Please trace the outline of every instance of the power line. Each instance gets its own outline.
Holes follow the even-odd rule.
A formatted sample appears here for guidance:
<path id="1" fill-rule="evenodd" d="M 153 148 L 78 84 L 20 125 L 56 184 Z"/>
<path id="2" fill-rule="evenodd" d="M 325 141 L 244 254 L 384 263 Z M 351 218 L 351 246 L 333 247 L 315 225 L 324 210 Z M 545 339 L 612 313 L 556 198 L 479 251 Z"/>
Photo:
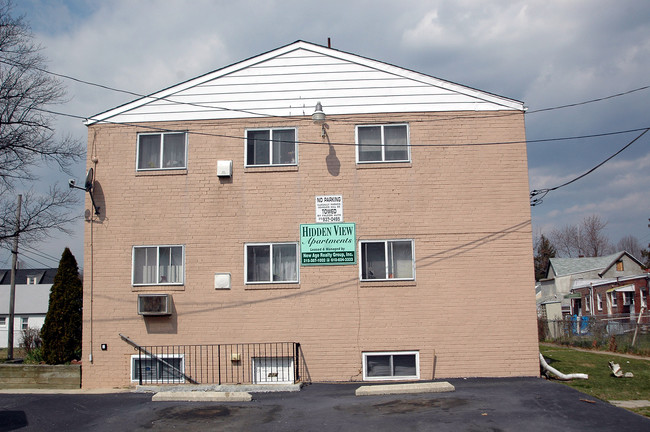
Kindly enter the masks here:
<path id="1" fill-rule="evenodd" d="M 45 253 L 41 251 L 34 250 L 34 249 L 23 245 L 21 249 L 26 250 L 32 254 L 33 254 L 40 257 L 40 258 L 48 260 L 54 262 L 58 264 L 61 258 L 57 258 L 51 255 Z"/>
<path id="2" fill-rule="evenodd" d="M 468 143 L 452 144 L 415 144 L 409 143 L 408 147 L 452 147 L 475 146 L 509 145 L 513 144 L 550 142 L 571 140 L 593 138 L 623 134 L 647 130 L 647 128 L 637 128 L 625 130 L 573 136 L 530 140 L 491 142 Z M 152 126 L 139 123 L 117 122 L 112 122 L 108 120 L 102 120 L 97 123 L 128 127 L 133 127 L 160 132 L 180 132 L 180 129 L 174 129 Z M 241 140 L 245 140 L 247 137 L 231 135 L 203 132 L 188 129 L 183 132 L 194 135 Z M 336 146 L 357 146 L 357 143 L 332 142 L 291 140 L 297 144 L 327 145 Z M 84 120 L 89 120 L 86 117 L 39 108 L 33 109 L 51 114 Z M 385 144 L 364 144 L 364 146 L 373 146 L 380 147 Z M 268 138 L 268 141 L 282 142 Z"/>
<path id="3" fill-rule="evenodd" d="M 275 118 L 294 118 L 291 116 L 279 116 L 247 110 L 207 105 L 200 104 L 175 100 L 168 97 L 157 97 L 152 94 L 146 95 L 101 84 L 81 79 L 65 74 L 53 72 L 46 69 L 35 66 L 31 66 L 32 69 L 61 78 L 111 91 L 122 93 L 141 98 L 149 98 L 155 101 L 164 101 L 179 105 L 186 105 L 213 110 L 239 112 L 251 115 Z M 631 94 L 632 93 L 644 90 L 649 89 L 649 85 L 602 97 L 574 103 L 544 108 L 525 112 L 531 114 L 579 106 L 602 101 Z M 12 66 L 22 66 L 18 63 L 5 57 L 0 57 L 0 62 Z M 354 120 L 336 119 L 332 119 L 335 121 L 352 121 Z M 481 118 L 486 116 L 474 116 L 469 118 Z M 511 115 L 514 113 L 506 113 L 503 115 Z M 438 119 L 442 121 L 448 119 Z"/>
<path id="4" fill-rule="evenodd" d="M 22 251 L 24 252 L 21 252 L 20 256 L 24 258 L 37 263 L 44 267 L 48 268 L 51 267 L 51 266 L 40 261 L 28 255 L 32 255 L 28 252 Z"/>
<path id="5" fill-rule="evenodd" d="M 586 172 L 571 180 L 560 185 L 551 188 L 547 188 L 538 190 L 534 190 L 530 192 L 531 206 L 535 206 L 540 204 L 543 202 L 543 198 L 550 192 L 566 186 L 584 177 L 593 172 L 597 169 L 616 156 L 626 149 L 639 139 L 650 130 L 650 128 L 645 128 L 643 132 L 615 153 L 603 161 Z"/>
<path id="6" fill-rule="evenodd" d="M 615 94 L 603 97 L 575 103 L 558 106 L 529 111 L 527 113 L 529 114 L 543 112 L 560 109 L 572 107 L 579 106 L 602 101 L 618 97 L 623 96 L 636 92 L 650 88 L 650 86 L 645 86 Z"/>

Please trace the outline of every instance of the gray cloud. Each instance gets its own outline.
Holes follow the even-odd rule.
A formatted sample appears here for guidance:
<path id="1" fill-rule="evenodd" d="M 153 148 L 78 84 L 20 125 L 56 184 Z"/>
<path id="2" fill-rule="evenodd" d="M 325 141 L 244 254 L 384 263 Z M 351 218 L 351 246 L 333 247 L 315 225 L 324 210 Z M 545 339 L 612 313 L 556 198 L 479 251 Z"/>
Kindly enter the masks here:
<path id="1" fill-rule="evenodd" d="M 50 61 L 50 70 L 140 93 L 152 92 L 300 39 L 324 45 L 330 36 L 336 48 L 523 101 L 531 110 L 592 99 L 650 84 L 650 2 L 585 0 L 568 2 L 557 0 L 506 1 L 331 1 L 324 3 L 297 1 L 158 1 L 22 0 L 15 8 L 25 14 Z M 587 214 L 598 213 L 609 222 L 608 231 L 613 242 L 630 233 L 646 244 L 650 238 L 646 220 L 650 215 L 642 193 L 650 186 L 648 171 L 650 137 L 645 137 L 598 171 L 566 188 L 550 193 L 541 206 L 531 209 L 536 230 L 577 222 Z M 533 139 L 588 134 L 650 126 L 647 113 L 649 90 L 632 95 L 579 107 L 527 115 L 527 137 Z M 536 188 L 555 186 L 591 168 L 631 140 L 633 135 L 595 139 L 529 144 L 530 186 Z M 128 101 L 134 97 L 67 81 L 71 101 L 59 110 L 88 117 Z M 86 140 L 86 130 L 78 119 L 59 118 L 58 129 Z M 82 234 L 72 239 L 74 254 L 82 256 Z M 57 257 L 64 246 L 59 239 L 46 247 Z M 76 167 L 82 179 L 84 166 Z"/>

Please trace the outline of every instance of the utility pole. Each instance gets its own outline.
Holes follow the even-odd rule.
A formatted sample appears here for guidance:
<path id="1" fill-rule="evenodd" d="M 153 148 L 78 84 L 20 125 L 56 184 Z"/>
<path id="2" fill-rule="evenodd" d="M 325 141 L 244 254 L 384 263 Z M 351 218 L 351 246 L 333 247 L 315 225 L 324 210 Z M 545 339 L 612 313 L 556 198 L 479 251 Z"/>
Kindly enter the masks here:
<path id="1" fill-rule="evenodd" d="M 9 315 L 8 332 L 8 351 L 7 360 L 13 360 L 14 334 L 15 286 L 15 276 L 17 263 L 18 247 L 20 226 L 22 199 L 22 195 L 18 194 L 18 202 L 16 216 L 16 227 L 12 252 L 12 263 L 10 283 Z"/>

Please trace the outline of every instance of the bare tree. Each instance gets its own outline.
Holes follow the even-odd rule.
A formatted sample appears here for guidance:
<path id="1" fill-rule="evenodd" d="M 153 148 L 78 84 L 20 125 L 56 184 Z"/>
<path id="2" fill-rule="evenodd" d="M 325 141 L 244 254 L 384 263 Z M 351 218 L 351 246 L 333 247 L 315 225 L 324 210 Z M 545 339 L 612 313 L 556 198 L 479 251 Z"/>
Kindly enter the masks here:
<path id="1" fill-rule="evenodd" d="M 586 256 L 593 257 L 602 256 L 613 251 L 608 238 L 604 232 L 607 222 L 602 220 L 598 215 L 591 215 L 583 219 L 579 225 L 568 225 L 559 229 L 553 230 L 550 235 L 553 244 L 561 256 L 570 257 Z"/>
<path id="2" fill-rule="evenodd" d="M 616 247 L 618 251 L 626 251 L 639 260 L 642 261 L 643 257 L 641 252 L 642 248 L 640 243 L 637 238 L 631 235 L 627 235 L 618 242 Z"/>
<path id="3" fill-rule="evenodd" d="M 594 214 L 590 216 L 585 217 L 581 223 L 580 228 L 582 248 L 584 252 L 585 256 L 597 257 L 612 252 L 611 244 L 604 232 L 607 222 L 602 220 L 599 216 Z"/>
<path id="4" fill-rule="evenodd" d="M 567 225 L 558 229 L 554 229 L 550 234 L 551 241 L 556 248 L 558 255 L 565 257 L 575 257 L 583 255 L 580 244 L 580 238 L 578 226 L 571 225 Z"/>
<path id="5" fill-rule="evenodd" d="M 44 164 L 54 164 L 64 170 L 71 164 L 83 158 L 84 150 L 79 142 L 70 138 L 57 138 L 53 128 L 54 117 L 48 110 L 49 106 L 64 102 L 65 91 L 60 81 L 46 71 L 44 57 L 40 54 L 41 48 L 33 42 L 33 37 L 29 28 L 22 18 L 12 16 L 12 4 L 10 0 L 0 0 L 0 210 L 0 247 L 19 233 L 38 240 L 53 230 L 65 230 L 66 225 L 73 219 L 70 212 L 77 199 L 67 191 L 52 187 L 47 194 L 38 195 L 33 190 L 25 193 L 20 228 L 15 230 L 16 183 L 23 185 L 38 179 L 33 170 Z"/>

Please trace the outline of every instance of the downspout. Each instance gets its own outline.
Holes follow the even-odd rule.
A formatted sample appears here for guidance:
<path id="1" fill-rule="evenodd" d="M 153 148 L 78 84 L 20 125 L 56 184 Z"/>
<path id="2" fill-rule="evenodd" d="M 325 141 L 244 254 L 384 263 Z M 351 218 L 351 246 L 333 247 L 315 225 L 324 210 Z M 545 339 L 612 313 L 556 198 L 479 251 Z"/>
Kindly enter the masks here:
<path id="1" fill-rule="evenodd" d="M 540 352 L 539 356 L 540 360 L 540 364 L 542 368 L 545 372 L 549 372 L 553 374 L 560 380 L 566 381 L 574 379 L 588 379 L 588 375 L 580 373 L 564 374 L 560 372 L 556 369 L 548 365 L 544 358 Z"/>

